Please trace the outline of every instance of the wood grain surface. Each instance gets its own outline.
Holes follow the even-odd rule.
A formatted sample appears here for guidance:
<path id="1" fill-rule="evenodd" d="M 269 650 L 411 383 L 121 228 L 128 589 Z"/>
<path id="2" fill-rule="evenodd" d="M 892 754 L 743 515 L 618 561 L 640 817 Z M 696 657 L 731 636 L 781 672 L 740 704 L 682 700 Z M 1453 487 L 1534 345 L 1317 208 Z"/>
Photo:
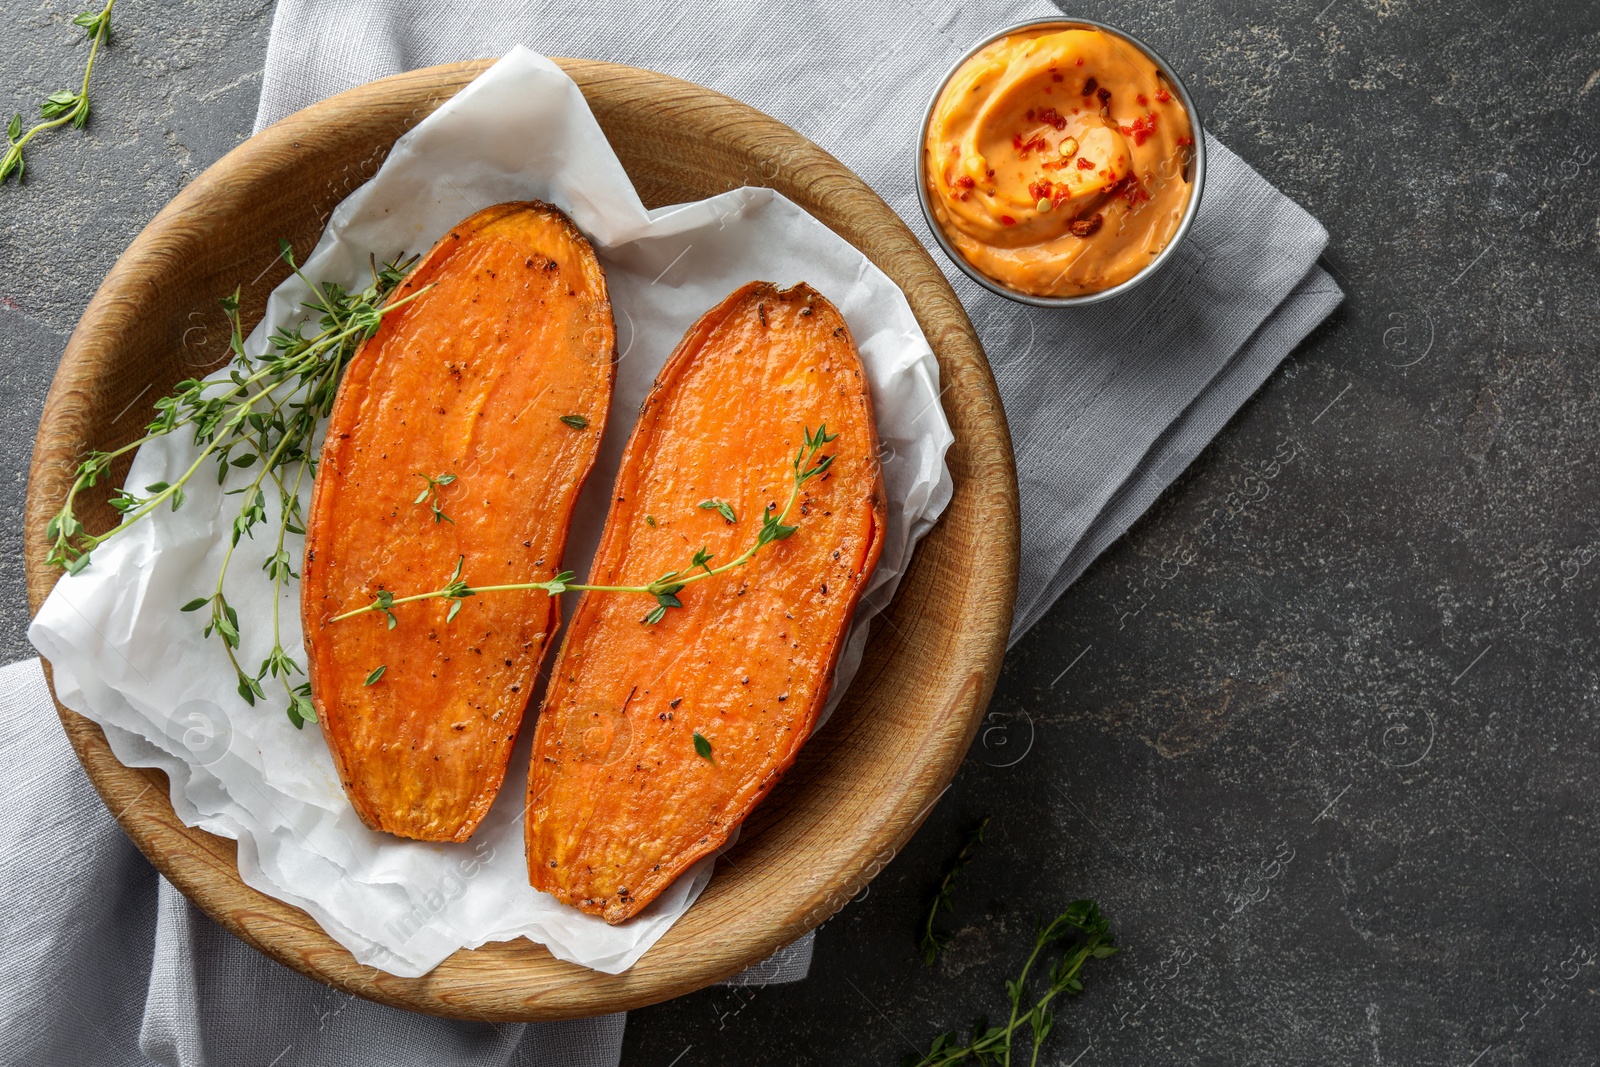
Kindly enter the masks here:
<path id="1" fill-rule="evenodd" d="M 939 359 L 945 409 L 956 438 L 949 457 L 956 493 L 943 518 L 923 542 L 889 612 L 875 622 L 865 659 L 843 703 L 772 796 L 756 810 L 699 901 L 629 972 L 611 977 L 560 961 L 526 939 L 459 951 L 424 978 L 399 978 L 358 963 L 305 913 L 241 883 L 234 842 L 183 825 L 172 810 L 164 774 L 118 763 L 98 726 L 58 705 L 62 724 L 104 802 L 153 864 L 218 923 L 280 962 L 349 993 L 431 1014 L 496 1022 L 556 1019 L 623 1010 L 677 996 L 734 974 L 821 923 L 866 886 L 922 822 L 957 768 L 979 725 L 1002 660 L 1014 600 L 1018 546 L 1017 490 L 1008 434 L 996 388 L 971 324 L 937 266 L 901 220 L 845 166 L 787 127 L 725 96 L 655 73 L 595 61 L 557 60 L 578 83 L 648 207 L 698 199 L 747 184 L 775 187 L 851 242 L 901 286 Z M 244 282 L 242 315 L 252 325 L 288 269 L 275 260 L 279 236 L 308 254 L 336 204 L 376 172 L 394 141 L 489 65 L 478 61 L 418 70 L 353 89 L 284 119 L 230 152 L 173 200 L 134 241 L 98 290 L 69 342 L 44 408 L 31 467 L 24 547 L 30 603 L 36 612 L 59 576 L 46 562 L 46 521 L 58 510 L 83 452 L 123 445 L 140 434 L 145 413 L 123 414 L 131 403 L 226 362 L 227 327 L 216 298 Z M 114 523 L 104 487 L 78 510 L 91 531 Z"/>

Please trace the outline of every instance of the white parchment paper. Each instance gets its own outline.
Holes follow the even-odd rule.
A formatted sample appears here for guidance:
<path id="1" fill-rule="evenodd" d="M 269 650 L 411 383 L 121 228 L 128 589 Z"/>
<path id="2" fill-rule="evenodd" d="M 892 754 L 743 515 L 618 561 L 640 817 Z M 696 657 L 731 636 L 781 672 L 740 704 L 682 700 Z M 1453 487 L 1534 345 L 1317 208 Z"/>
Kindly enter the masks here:
<path id="1" fill-rule="evenodd" d="M 367 830 L 348 804 L 317 728 L 293 729 L 275 698 L 251 708 L 240 699 L 220 642 L 201 638 L 204 612 L 180 614 L 179 605 L 211 591 L 239 498 L 222 495 L 251 477 L 240 471 L 219 488 L 208 464 L 180 511 L 159 510 L 96 550 L 90 567 L 59 582 L 32 625 L 29 637 L 52 666 L 61 702 L 99 723 L 125 765 L 159 767 L 169 775 L 173 807 L 186 823 L 238 841 L 240 874 L 249 885 L 307 911 L 360 961 L 404 977 L 425 974 L 458 948 L 526 936 L 563 958 L 609 974 L 626 970 L 686 911 L 711 877 L 711 858 L 696 866 L 632 922 L 614 928 L 530 888 L 521 837 L 529 730 L 525 730 L 499 798 L 472 841 L 454 846 L 412 842 Z M 367 281 L 369 258 L 424 251 L 465 215 L 498 202 L 536 197 L 565 209 L 594 244 L 607 271 L 621 352 L 614 403 L 598 460 L 577 510 L 565 565 L 584 575 L 594 551 L 623 446 L 655 373 L 690 324 L 735 288 L 752 279 L 811 284 L 839 306 L 855 335 L 873 389 L 889 505 L 888 539 L 835 677 L 830 712 L 858 667 L 871 616 L 887 606 L 916 542 L 948 504 L 952 483 L 943 459 L 952 437 L 940 406 L 937 364 L 899 288 L 845 241 L 773 191 L 749 188 L 647 213 L 575 85 L 550 61 L 518 47 L 399 141 L 378 174 L 338 208 L 304 268 L 308 277 L 358 287 Z M 271 541 L 259 531 L 236 551 L 225 592 L 242 619 L 241 663 L 256 665 L 271 647 L 272 595 L 259 570 Z M 176 480 L 198 451 L 181 431 L 143 447 L 132 464 L 128 485 Z M 276 290 L 246 350 L 262 354 L 270 331 L 300 322 L 306 286 L 293 277 Z M 280 604 L 286 649 L 299 652 L 298 589 L 292 584 Z"/>

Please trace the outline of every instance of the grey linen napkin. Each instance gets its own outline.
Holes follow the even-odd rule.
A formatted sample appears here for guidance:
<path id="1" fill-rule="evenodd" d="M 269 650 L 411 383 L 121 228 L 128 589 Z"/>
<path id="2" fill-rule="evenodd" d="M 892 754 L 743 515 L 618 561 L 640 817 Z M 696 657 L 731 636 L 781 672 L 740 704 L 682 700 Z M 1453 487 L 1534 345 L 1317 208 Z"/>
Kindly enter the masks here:
<path id="1" fill-rule="evenodd" d="M 615 1067 L 620 1058 L 624 1015 L 528 1026 L 451 1022 L 383 1006 L 344 994 L 275 964 L 210 921 L 145 861 L 95 794 L 55 718 L 38 659 L 0 667 L 0 808 L 0 849 L 7 858 L 0 884 L 0 913 L 6 916 L 0 948 L 0 1064 L 34 1067 L 356 1067 Z"/>
<path id="2" fill-rule="evenodd" d="M 622 1015 L 557 1026 L 493 1028 L 413 1016 L 336 994 L 269 962 L 213 925 L 143 862 L 90 790 L 62 737 L 32 728 L 50 709 L 35 661 L 0 670 L 1 746 L 14 772 L 1 786 L 9 809 L 0 829 L 15 858 L 0 886 L 9 914 L 35 916 L 0 936 L 0 965 L 14 978 L 0 998 L 0 1059 L 7 1063 L 162 1064 L 615 1064 L 620 1056 Z M 1211 166 L 1201 214 L 1187 244 L 1162 274 L 1123 299 L 1073 314 L 1028 308 L 987 294 L 936 253 L 979 330 L 999 384 L 1014 441 L 1021 492 L 1023 562 L 1012 639 L 1017 640 L 1189 463 L 1297 343 L 1343 299 L 1332 279 L 1314 264 L 1328 238 L 1320 224 L 1214 139 L 1208 139 Z M 918 0 L 858 0 L 855 4 L 776 7 L 751 0 L 704 0 L 669 7 L 632 0 L 593 0 L 579 7 L 492 0 L 278 0 L 256 129 L 347 87 L 421 66 L 500 54 L 519 42 L 546 54 L 599 58 L 660 70 L 736 97 L 799 129 L 854 169 L 934 247 L 915 203 L 912 169 L 917 121 L 945 69 L 973 43 L 1009 23 L 1058 13 L 1040 0 L 927 8 Z M 732 980 L 743 985 L 798 980 L 810 969 L 811 936 Z"/>

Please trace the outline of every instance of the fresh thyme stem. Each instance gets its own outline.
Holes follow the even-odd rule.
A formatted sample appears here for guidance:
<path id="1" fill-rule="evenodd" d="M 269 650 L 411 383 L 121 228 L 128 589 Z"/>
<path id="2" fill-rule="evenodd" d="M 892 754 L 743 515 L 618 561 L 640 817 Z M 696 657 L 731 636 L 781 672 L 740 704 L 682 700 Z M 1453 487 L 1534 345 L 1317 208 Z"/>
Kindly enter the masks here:
<path id="1" fill-rule="evenodd" d="M 1014 993 L 1011 998 L 1011 1011 L 1005 1031 L 1005 1046 L 1003 1056 L 1004 1067 L 1010 1067 L 1012 1050 L 1010 1038 L 1019 1024 L 1018 1014 L 1020 1010 L 1021 997 Z M 1030 972 L 1040 953 L 1048 942 L 1042 938 L 1036 938 L 1035 946 L 1028 957 L 1016 982 L 1016 988 L 1024 987 Z M 1045 1004 L 1057 992 L 1053 988 L 1040 1003 Z M 1037 1049 L 1037 1037 L 1034 1044 Z"/>
<path id="2" fill-rule="evenodd" d="M 762 526 L 753 544 L 736 558 L 712 568 L 713 555 L 703 546 L 695 552 L 688 567 L 668 571 L 654 581 L 643 585 L 605 585 L 573 582 L 574 573 L 566 570 L 546 581 L 471 587 L 461 576 L 464 558 L 459 559 L 446 585 L 435 590 L 398 597 L 381 587 L 373 602 L 335 616 L 329 621 L 337 622 L 375 611 L 384 613 L 392 630 L 398 621 L 392 609 L 396 606 L 431 599 L 447 598 L 453 601 L 446 622 L 452 620 L 466 597 L 490 592 L 543 591 L 552 596 L 568 591 L 584 591 L 651 595 L 657 603 L 641 621 L 649 625 L 660 621 L 669 609 L 683 607 L 676 594 L 690 584 L 712 578 L 748 564 L 765 545 L 791 536 L 799 527 L 785 523 L 797 503 L 803 486 L 830 468 L 833 455 L 816 456 L 822 447 L 838 437 L 827 433 L 825 422 L 814 434 L 803 426 L 804 443 L 791 462 L 791 488 L 781 512 L 769 506 L 763 515 Z"/>
<path id="3" fill-rule="evenodd" d="M 204 636 L 218 635 L 237 677 L 239 695 L 250 705 L 266 695 L 261 683 L 270 675 L 283 684 L 290 721 L 298 727 L 316 719 L 308 683 L 290 680 L 305 669 L 283 648 L 280 599 L 289 580 L 298 578 L 285 545 L 287 535 L 305 533 L 299 492 L 315 466 L 312 444 L 316 431 L 331 410 L 343 371 L 359 345 L 375 332 L 387 314 L 421 297 L 428 287 L 386 304 L 412 262 L 373 266 L 373 284 L 354 293 L 332 283 L 315 283 L 302 272 L 286 242 L 280 244 L 283 258 L 314 294 L 304 306 L 321 317 L 316 332 L 305 337 L 300 326 L 273 334 L 266 354 L 253 358 L 245 352 L 238 291 L 221 302 L 230 324 L 229 348 L 236 357 L 226 379 L 181 381 L 173 394 L 156 402 L 156 416 L 143 436 L 110 452 L 92 452 L 80 465 L 63 506 L 47 527 L 51 562 L 75 574 L 89 563 L 93 550 L 165 504 L 176 510 L 186 502 L 185 486 L 210 463 L 221 486 L 230 472 L 260 465 L 256 475 L 241 488 L 227 491 L 242 498 L 211 594 L 188 602 L 182 610 L 210 609 Z M 253 673 L 239 662 L 239 615 L 226 598 L 225 585 L 239 542 L 268 520 L 267 483 L 278 493 L 278 529 L 263 567 L 272 585 L 273 648 Z M 138 492 L 124 485 L 109 501 L 124 516 L 121 524 L 99 535 L 89 534 L 73 511 L 77 495 L 107 476 L 114 459 L 180 429 L 190 429 L 198 454 L 173 483 L 158 482 Z M 285 475 L 290 464 L 296 467 L 291 484 Z"/>
<path id="4" fill-rule="evenodd" d="M 75 94 L 65 90 L 51 94 L 41 106 L 41 120 L 23 133 L 21 113 L 15 114 L 7 129 L 7 148 L 0 160 L 0 184 L 14 173 L 20 182 L 26 169 L 22 150 L 40 133 L 71 123 L 76 128 L 82 128 L 91 112 L 88 88 L 99 49 L 109 35 L 111 13 L 116 0 L 108 0 L 99 12 L 82 12 L 72 20 L 75 24 L 85 29 L 91 43 L 80 90 Z"/>
<path id="5" fill-rule="evenodd" d="M 984 834 L 989 822 L 989 816 L 985 816 L 965 841 L 944 875 L 926 917 L 920 945 L 926 965 L 933 967 L 939 954 L 946 946 L 946 941 L 935 932 L 934 927 L 937 916 L 942 911 L 954 911 L 952 891 L 960 874 L 971 861 L 973 853 L 984 840 Z"/>
<path id="6" fill-rule="evenodd" d="M 1089 959 L 1106 959 L 1120 952 L 1113 942 L 1108 923 L 1092 900 L 1077 900 L 1051 922 L 1037 927 L 1034 946 L 1017 978 L 1005 982 L 1011 1008 L 1006 1026 L 990 1027 L 984 1019 L 975 1023 L 967 1043 L 958 1043 L 956 1035 L 947 1033 L 935 1038 L 926 1053 L 906 1059 L 906 1063 L 915 1067 L 939 1067 L 974 1060 L 979 1063 L 996 1062 L 1011 1067 L 1014 1038 L 1021 1027 L 1028 1026 L 1032 1044 L 1030 1067 L 1037 1067 L 1039 1052 L 1055 1025 L 1051 1004 L 1059 995 L 1074 996 L 1084 990 L 1079 974 Z M 1049 970 L 1048 986 L 1024 1011 L 1023 1004 L 1030 976 L 1047 947 L 1071 939 L 1071 945 Z"/>
<path id="7" fill-rule="evenodd" d="M 306 721 L 316 721 L 309 682 L 296 686 L 290 684 L 290 673 L 304 673 L 303 669 L 284 649 L 282 643 L 280 612 L 283 588 L 288 578 L 299 576 L 291 568 L 287 554 L 284 550 L 284 540 L 291 527 L 291 521 L 299 518 L 299 490 L 310 463 L 298 464 L 292 489 L 285 492 L 281 480 L 274 471 L 273 477 L 280 491 L 280 500 L 286 502 L 291 509 L 280 523 L 274 552 L 265 565 L 273 582 L 273 649 L 262 669 L 278 678 L 285 691 L 290 719 L 299 727 Z M 296 525 L 296 532 L 303 532 L 303 526 Z"/>

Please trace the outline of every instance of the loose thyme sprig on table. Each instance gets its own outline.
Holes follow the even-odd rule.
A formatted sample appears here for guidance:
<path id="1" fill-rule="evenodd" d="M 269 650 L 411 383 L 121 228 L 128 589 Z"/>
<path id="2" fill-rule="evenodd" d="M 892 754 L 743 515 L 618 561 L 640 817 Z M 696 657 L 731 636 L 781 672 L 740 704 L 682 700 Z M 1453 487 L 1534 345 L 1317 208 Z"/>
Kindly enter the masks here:
<path id="1" fill-rule="evenodd" d="M 230 347 L 236 358 L 225 379 L 180 381 L 173 394 L 156 402 L 157 415 L 142 437 L 110 452 L 91 452 L 81 464 L 61 510 L 48 524 L 49 561 L 75 575 L 90 563 L 92 550 L 164 505 L 175 511 L 185 503 L 185 486 L 210 462 L 221 486 L 231 471 L 257 469 L 250 483 L 227 492 L 242 499 L 231 525 L 230 541 L 212 591 L 183 605 L 183 612 L 211 608 L 204 636 L 219 636 L 237 677 L 239 694 L 248 704 L 265 697 L 262 682 L 277 678 L 286 693 L 288 718 L 298 727 L 315 719 L 308 683 L 291 681 L 304 667 L 282 647 L 280 617 L 281 592 L 289 580 L 299 578 L 285 545 L 286 535 L 305 533 L 299 491 L 316 469 L 311 441 L 319 424 L 330 413 L 342 373 L 358 346 L 375 332 L 386 314 L 417 299 L 427 288 L 384 305 L 416 259 L 372 267 L 372 284 L 355 293 L 333 283 L 313 283 L 300 269 L 287 242 L 280 242 L 282 257 L 314 294 L 304 306 L 316 316 L 317 332 L 307 338 L 299 326 L 273 334 L 266 354 L 254 358 L 245 352 L 238 291 L 221 302 L 231 324 Z M 253 674 L 237 658 L 240 642 L 239 618 L 224 594 L 224 582 L 239 542 L 267 520 L 268 488 L 277 493 L 279 520 L 271 551 L 262 567 L 273 587 L 273 648 Z M 191 429 L 199 453 L 176 481 L 116 490 L 109 503 L 124 515 L 121 524 L 99 535 L 89 534 L 73 511 L 79 493 L 98 484 L 118 457 L 180 429 Z"/>
<path id="2" fill-rule="evenodd" d="M 804 443 L 791 462 L 792 485 L 787 501 L 780 512 L 769 505 L 763 515 L 762 526 L 753 544 L 731 561 L 712 568 L 713 555 L 705 545 L 695 552 L 687 567 L 671 570 L 646 585 L 601 585 L 572 582 L 576 573 L 564 570 L 548 581 L 471 587 L 462 577 L 464 558 L 459 558 L 447 583 L 438 589 L 401 597 L 380 587 L 372 603 L 332 617 L 334 623 L 378 610 L 386 616 L 390 630 L 399 622 L 393 610 L 397 605 L 442 598 L 453 601 L 445 621 L 452 621 L 465 598 L 489 592 L 541 590 L 553 596 L 570 590 L 642 594 L 655 598 L 656 604 L 640 621 L 653 625 L 665 617 L 667 610 L 684 606 L 676 594 L 689 584 L 712 578 L 747 564 L 763 546 L 790 537 L 799 527 L 785 522 L 798 501 L 803 485 L 830 468 L 833 455 L 817 456 L 821 448 L 838 437 L 827 433 L 825 422 L 814 434 L 803 426 Z M 707 501 L 698 507 L 715 506 L 727 521 L 733 510 L 725 503 Z"/>
<path id="3" fill-rule="evenodd" d="M 981 1017 L 974 1025 L 968 1041 L 961 1044 L 954 1033 L 945 1033 L 934 1039 L 926 1053 L 905 1059 L 906 1067 L 937 1067 L 970 1061 L 1011 1067 L 1016 1034 L 1026 1024 L 1032 1040 L 1030 1067 L 1036 1067 L 1041 1047 L 1053 1028 L 1054 1017 L 1051 1003 L 1058 995 L 1075 996 L 1084 989 L 1079 974 L 1088 959 L 1105 959 L 1120 951 L 1113 943 L 1108 923 L 1092 900 L 1077 900 L 1048 924 L 1037 926 L 1034 947 L 1017 979 L 1005 982 L 1011 1008 L 1006 1025 L 992 1027 Z M 1049 970 L 1048 985 L 1025 1011 L 1023 1005 L 1030 973 L 1044 951 L 1052 945 L 1071 939 L 1072 943 Z"/>
<path id="4" fill-rule="evenodd" d="M 16 113 L 7 128 L 7 148 L 0 160 L 0 185 L 14 173 L 20 183 L 25 171 L 24 148 L 39 133 L 71 123 L 74 128 L 82 129 L 90 113 L 89 83 L 100 46 L 109 39 L 111 13 L 116 0 L 108 0 L 100 12 L 87 11 L 76 15 L 72 21 L 84 29 L 91 43 L 82 82 L 77 94 L 65 89 L 51 94 L 41 106 L 41 120 L 24 132 L 22 114 Z"/>
<path id="5" fill-rule="evenodd" d="M 941 911 L 954 911 L 952 892 L 955 883 L 965 867 L 969 864 L 977 847 L 983 843 L 985 830 L 990 820 L 986 815 L 968 837 L 945 873 L 927 915 L 920 944 L 925 963 L 930 967 L 934 965 L 940 952 L 947 948 L 947 940 L 936 933 L 934 927 L 936 918 Z"/>

